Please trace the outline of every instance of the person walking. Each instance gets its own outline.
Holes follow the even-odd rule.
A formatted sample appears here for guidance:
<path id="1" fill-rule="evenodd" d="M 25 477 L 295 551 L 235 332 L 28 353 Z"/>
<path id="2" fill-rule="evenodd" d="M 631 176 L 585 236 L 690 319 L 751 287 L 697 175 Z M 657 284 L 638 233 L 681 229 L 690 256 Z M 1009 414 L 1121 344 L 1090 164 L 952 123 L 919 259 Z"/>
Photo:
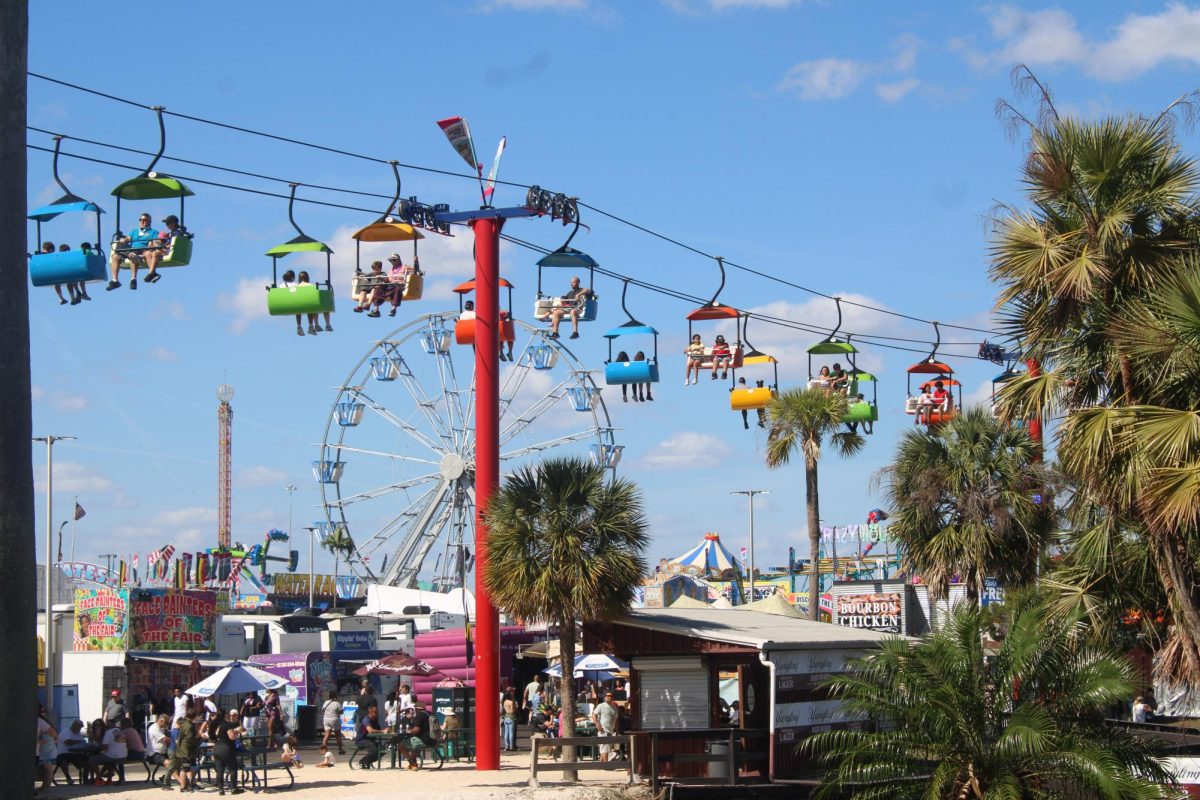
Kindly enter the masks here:
<path id="1" fill-rule="evenodd" d="M 339 754 L 345 755 L 344 740 L 341 728 L 342 705 L 338 700 L 336 689 L 330 689 L 327 694 L 327 698 L 322 706 L 322 723 L 324 730 L 324 735 L 322 741 L 322 747 L 328 747 L 330 737 L 335 736 Z"/>
<path id="2" fill-rule="evenodd" d="M 110 698 L 106 706 L 103 714 L 103 718 L 107 727 L 111 728 L 117 726 L 128 714 L 128 710 L 122 697 L 119 689 L 114 689 L 111 693 Z"/>
<path id="3" fill-rule="evenodd" d="M 225 792 L 225 778 L 228 774 L 229 786 L 233 794 L 239 794 L 243 791 L 238 787 L 238 774 L 239 768 L 235 749 L 238 740 L 243 732 L 239 719 L 238 710 L 231 710 L 225 715 L 218 714 L 218 718 L 208 726 L 208 738 L 213 747 L 213 757 L 216 769 L 218 794 L 223 796 Z"/>
<path id="4" fill-rule="evenodd" d="M 182 718 L 177 719 L 175 724 L 178 731 L 174 752 L 171 758 L 167 778 L 164 783 L 164 788 L 169 789 L 169 778 L 176 774 L 181 792 L 190 791 L 194 768 L 198 754 L 199 740 L 198 728 L 196 721 L 197 712 L 194 707 L 187 707 Z"/>
<path id="5" fill-rule="evenodd" d="M 268 749 L 273 750 L 277 748 L 276 736 L 282 734 L 282 709 L 277 691 L 269 688 L 266 695 L 262 714 L 266 722 L 266 732 L 268 739 Z"/>
<path id="6" fill-rule="evenodd" d="M 591 719 L 596 728 L 597 737 L 617 736 L 619 714 L 614 704 L 614 695 L 612 691 L 607 691 L 604 695 L 603 700 L 594 706 L 591 715 Z M 600 744 L 599 749 L 599 760 L 603 762 L 611 760 L 614 750 L 612 744 Z"/>

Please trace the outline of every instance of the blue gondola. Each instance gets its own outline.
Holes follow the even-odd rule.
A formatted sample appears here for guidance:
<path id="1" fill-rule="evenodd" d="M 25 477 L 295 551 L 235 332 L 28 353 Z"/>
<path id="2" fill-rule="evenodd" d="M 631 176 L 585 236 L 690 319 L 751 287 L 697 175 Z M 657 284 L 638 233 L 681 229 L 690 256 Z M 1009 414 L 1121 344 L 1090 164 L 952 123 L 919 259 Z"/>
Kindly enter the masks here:
<path id="1" fill-rule="evenodd" d="M 365 412 L 365 404 L 352 400 L 339 403 L 336 408 L 336 413 L 338 424 L 343 427 L 353 427 L 358 425 L 361 421 Z"/>
<path id="2" fill-rule="evenodd" d="M 399 376 L 399 364 L 395 358 L 388 356 L 370 358 L 370 366 L 376 380 L 384 382 L 394 381 Z"/>
<path id="3" fill-rule="evenodd" d="M 627 385 L 660 382 L 657 346 L 658 331 L 632 317 L 626 306 L 626 297 L 629 281 L 625 279 L 621 299 L 621 305 L 628 318 L 627 322 L 603 335 L 608 339 L 609 351 L 608 358 L 605 363 L 605 384 L 610 385 Z M 626 361 L 614 360 L 613 347 L 615 339 L 626 336 L 648 336 L 652 336 L 652 351 L 650 355 Z"/>
<path id="4" fill-rule="evenodd" d="M 533 345 L 528 348 L 527 353 L 529 364 L 536 370 L 549 370 L 553 368 L 557 362 L 558 358 L 558 351 L 549 344 L 541 343 L 542 344 Z"/>
<path id="5" fill-rule="evenodd" d="M 312 467 L 314 476 L 319 483 L 326 484 L 334 484 L 339 482 L 344 470 L 345 463 L 340 460 L 333 460 L 321 459 L 312 461 Z"/>
<path id="6" fill-rule="evenodd" d="M 624 445 L 609 444 L 592 444 L 590 447 L 590 455 L 593 463 L 599 466 L 607 468 L 615 468 L 620 462 L 624 449 Z"/>
<path id="7" fill-rule="evenodd" d="M 567 388 L 567 393 L 571 400 L 573 406 L 576 411 L 582 412 L 593 411 L 595 400 L 599 398 L 601 388 L 592 386 L 576 386 Z"/>
<path id="8" fill-rule="evenodd" d="M 423 351 L 429 354 L 444 354 L 448 352 L 453 336 L 452 330 L 439 326 L 422 332 L 420 339 L 420 343 Z"/>
<path id="9" fill-rule="evenodd" d="M 57 168 L 62 136 L 54 136 L 55 146 L 53 161 L 53 176 L 56 182 L 64 191 L 64 195 L 53 203 L 33 210 L 26 217 L 36 223 L 36 242 L 29 266 L 31 281 L 34 286 L 41 287 L 67 283 L 103 280 L 106 276 L 105 259 L 100 249 L 102 209 L 97 205 L 71 193 L 59 176 Z M 42 223 L 52 220 L 63 213 L 95 213 L 96 229 L 95 243 L 88 243 L 79 249 L 44 253 L 38 251 L 42 243 Z"/>

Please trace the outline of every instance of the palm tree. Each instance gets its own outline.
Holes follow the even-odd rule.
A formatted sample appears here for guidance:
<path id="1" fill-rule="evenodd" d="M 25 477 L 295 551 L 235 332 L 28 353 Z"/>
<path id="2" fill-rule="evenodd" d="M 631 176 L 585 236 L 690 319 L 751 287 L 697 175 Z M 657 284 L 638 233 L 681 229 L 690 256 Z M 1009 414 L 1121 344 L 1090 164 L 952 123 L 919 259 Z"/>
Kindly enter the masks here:
<path id="1" fill-rule="evenodd" d="M 561 657 L 562 736 L 574 734 L 575 698 L 572 669 L 576 652 L 576 621 L 609 621 L 627 612 L 647 567 L 642 554 L 649 540 L 640 491 L 632 482 L 618 477 L 606 482 L 606 470 L 581 459 L 564 458 L 541 461 L 535 468 L 524 467 L 509 477 L 487 503 L 486 520 L 488 529 L 486 565 L 482 577 L 495 605 L 518 618 L 553 623 L 559 630 Z"/>
<path id="2" fill-rule="evenodd" d="M 1040 598 L 1010 596 L 1010 603 L 999 612 L 958 603 L 943 629 L 919 642 L 894 637 L 826 685 L 848 716 L 869 722 L 862 730 L 839 730 L 813 735 L 802 745 L 831 767 L 819 796 L 835 797 L 942 800 L 1073 797 L 1160 798 L 1169 775 L 1149 739 L 1103 723 L 1107 707 L 1130 696 L 1134 671 L 1129 662 L 1112 652 L 1089 644 L 1075 618 L 1052 615 Z M 994 648 L 984 639 L 1000 639 Z"/>
<path id="3" fill-rule="evenodd" d="M 321 543 L 323 548 L 335 555 L 334 582 L 334 593 L 333 606 L 337 607 L 337 585 L 339 558 L 345 558 L 348 564 L 351 556 L 355 551 L 355 546 L 353 540 L 344 524 L 335 524 L 330 527 L 330 532 L 323 538 Z"/>
<path id="4" fill-rule="evenodd" d="M 935 599 L 946 596 L 954 576 L 964 581 L 968 599 L 976 605 L 983 593 L 985 578 L 995 577 L 1006 587 L 1018 586 L 1034 578 L 1052 516 L 1047 495 L 1051 480 L 1050 471 L 1040 463 L 1040 449 L 1022 428 L 1001 422 L 977 406 L 928 431 L 911 430 L 902 437 L 894 464 L 883 471 L 889 503 L 893 511 L 890 532 L 902 545 L 905 570 L 914 575 L 921 575 Z"/>
<path id="5" fill-rule="evenodd" d="M 0 625 L 6 633 L 5 655 L 0 661 L 0 703 L 19 720 L 33 720 L 37 703 L 30 688 L 36 685 L 35 605 L 36 565 L 34 526 L 34 496 L 31 456 L 31 416 L 29 307 L 28 284 L 23 270 L 16 266 L 25 263 L 27 162 L 26 150 L 28 39 L 28 0 L 14 0 L 0 5 L 0 96 L 6 97 L 0 115 L 0 258 L 9 267 L 0 278 L 3 328 L 0 362 L 9 390 L 3 393 L 0 421 L 0 527 L 5 533 L 0 542 L 0 573 L 6 575 L 6 591 L 13 600 L 0 611 Z M 6 750 L 0 757 L 0 773 L 17 788 L 34 784 L 34 767 L 26 756 Z M 20 794 L 29 790 L 10 789 Z"/>
<path id="6" fill-rule="evenodd" d="M 1058 430 L 1058 448 L 1065 474 L 1075 488 L 1066 510 L 1076 529 L 1070 549 L 1084 536 L 1090 551 L 1103 558 L 1122 548 L 1106 546 L 1115 534 L 1134 537 L 1147 552 L 1172 614 L 1171 658 L 1158 660 L 1159 673 L 1200 686 L 1200 570 L 1193 556 L 1200 541 L 1200 522 L 1193 509 L 1200 462 L 1200 436 L 1194 431 L 1200 394 L 1196 341 L 1175 340 L 1197 292 L 1186 285 L 1200 253 L 1200 163 L 1182 154 L 1174 133 L 1174 117 L 1194 111 L 1198 94 L 1186 95 L 1156 117 L 1133 116 L 1085 122 L 1059 117 L 1046 90 L 1025 70 L 1025 79 L 1040 94 L 1040 113 L 1034 122 L 1002 103 L 1011 119 L 1030 130 L 1030 149 L 1024 172 L 1031 209 L 1002 209 L 992 249 L 992 277 L 1002 284 L 998 304 L 1008 329 L 1025 355 L 1041 360 L 1041 375 L 1014 380 L 1001 392 L 1000 411 L 1006 418 L 1065 417 Z M 1070 574 L 1057 576 L 1067 595 L 1086 596 L 1089 586 L 1068 587 L 1069 580 L 1113 568 L 1111 563 L 1080 564 L 1077 558 Z"/>
<path id="7" fill-rule="evenodd" d="M 809 612 L 810 619 L 819 620 L 820 576 L 820 523 L 818 477 L 818 467 L 823 442 L 828 437 L 835 450 L 844 457 L 853 456 L 865 446 L 865 439 L 856 432 L 841 429 L 847 409 L 847 400 L 843 395 L 817 388 L 796 388 L 784 391 L 771 400 L 766 410 L 768 419 L 768 444 L 765 458 L 769 468 L 777 468 L 788 464 L 793 456 L 799 454 L 803 457 L 805 469 L 805 492 L 807 511 L 807 526 L 810 553 Z"/>

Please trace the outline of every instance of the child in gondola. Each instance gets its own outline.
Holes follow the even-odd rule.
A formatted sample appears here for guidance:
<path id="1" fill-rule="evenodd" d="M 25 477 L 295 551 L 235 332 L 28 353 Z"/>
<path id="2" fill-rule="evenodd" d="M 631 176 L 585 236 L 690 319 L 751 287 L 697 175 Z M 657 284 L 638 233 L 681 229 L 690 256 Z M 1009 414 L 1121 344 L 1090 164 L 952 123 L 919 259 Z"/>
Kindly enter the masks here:
<path id="1" fill-rule="evenodd" d="M 685 351 L 687 362 L 685 374 L 685 386 L 698 383 L 698 377 L 705 355 L 705 347 L 699 334 L 694 334 L 691 338 L 690 342 Z"/>
<path id="2" fill-rule="evenodd" d="M 653 397 L 651 393 L 651 383 L 650 382 L 635 384 L 635 400 L 648 402 L 653 401 Z M 644 351 L 638 351 L 634 356 L 634 361 L 637 362 L 647 360 Z"/>

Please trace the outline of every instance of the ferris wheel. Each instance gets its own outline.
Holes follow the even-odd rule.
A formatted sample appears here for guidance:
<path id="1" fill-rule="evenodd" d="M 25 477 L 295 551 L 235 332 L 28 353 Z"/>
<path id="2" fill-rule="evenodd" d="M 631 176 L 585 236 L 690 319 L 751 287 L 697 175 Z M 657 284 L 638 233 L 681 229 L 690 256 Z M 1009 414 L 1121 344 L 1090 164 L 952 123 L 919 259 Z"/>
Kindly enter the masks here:
<path id="1" fill-rule="evenodd" d="M 312 472 L 320 486 L 325 515 L 324 532 L 344 534 L 354 544 L 348 565 L 364 581 L 415 588 L 419 577 L 429 577 L 436 590 L 459 586 L 469 568 L 474 538 L 474 348 L 454 343 L 455 312 L 421 315 L 374 344 L 355 365 L 337 391 Z M 624 447 L 617 444 L 600 388 L 578 359 L 546 330 L 516 321 L 516 341 L 500 367 L 500 456 L 502 473 L 550 454 L 589 453 L 592 462 L 615 470 Z"/>

